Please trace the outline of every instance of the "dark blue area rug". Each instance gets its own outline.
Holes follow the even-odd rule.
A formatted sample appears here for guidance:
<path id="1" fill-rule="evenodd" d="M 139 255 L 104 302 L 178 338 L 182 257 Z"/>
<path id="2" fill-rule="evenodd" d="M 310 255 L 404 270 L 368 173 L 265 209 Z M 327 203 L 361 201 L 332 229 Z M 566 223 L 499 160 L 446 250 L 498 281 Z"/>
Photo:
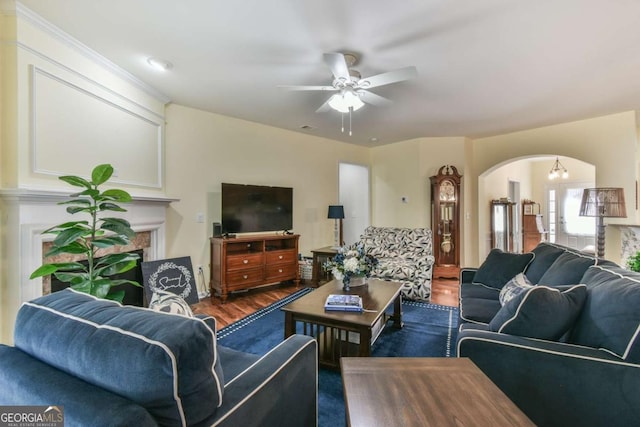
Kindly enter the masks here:
<path id="1" fill-rule="evenodd" d="M 389 325 L 385 328 L 372 348 L 372 357 L 455 357 L 455 343 L 457 335 L 458 315 L 458 308 L 413 301 L 402 301 L 404 328 L 396 329 Z M 309 288 L 305 288 L 218 331 L 217 338 L 219 344 L 236 350 L 262 355 L 266 353 L 284 339 L 284 314 L 279 308 L 313 290 Z M 319 426 L 341 426 L 345 424 L 345 410 L 340 372 L 325 369 L 319 369 Z"/>

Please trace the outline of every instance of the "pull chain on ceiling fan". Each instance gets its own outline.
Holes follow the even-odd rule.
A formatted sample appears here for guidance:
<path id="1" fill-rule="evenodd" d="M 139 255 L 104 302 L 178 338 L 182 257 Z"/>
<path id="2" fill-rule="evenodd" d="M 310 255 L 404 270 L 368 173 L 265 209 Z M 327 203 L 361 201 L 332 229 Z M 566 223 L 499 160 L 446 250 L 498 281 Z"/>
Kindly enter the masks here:
<path id="1" fill-rule="evenodd" d="M 417 71 L 415 67 L 411 66 L 383 73 L 366 78 L 362 78 L 359 72 L 351 68 L 356 63 L 358 58 L 353 54 L 347 53 L 324 53 L 323 58 L 333 74 L 334 78 L 331 86 L 308 86 L 280 85 L 279 88 L 292 91 L 331 91 L 340 92 L 333 95 L 318 108 L 315 112 L 326 112 L 332 109 L 342 113 L 342 132 L 344 132 L 344 114 L 349 112 L 349 135 L 352 136 L 351 125 L 351 114 L 366 104 L 382 107 L 392 105 L 392 101 L 369 91 L 369 89 L 411 79 L 417 77 Z"/>

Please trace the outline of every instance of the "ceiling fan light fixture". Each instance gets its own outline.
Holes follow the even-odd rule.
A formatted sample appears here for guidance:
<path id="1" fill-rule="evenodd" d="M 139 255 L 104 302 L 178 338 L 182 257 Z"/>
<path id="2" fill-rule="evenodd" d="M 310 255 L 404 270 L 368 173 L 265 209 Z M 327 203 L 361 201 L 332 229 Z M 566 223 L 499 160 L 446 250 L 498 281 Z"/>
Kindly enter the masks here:
<path id="1" fill-rule="evenodd" d="M 329 106 L 335 110 L 343 113 L 347 113 L 351 110 L 352 111 L 356 111 L 361 108 L 364 104 L 356 92 L 351 89 L 346 89 L 337 94 L 333 95 L 328 102 Z"/>

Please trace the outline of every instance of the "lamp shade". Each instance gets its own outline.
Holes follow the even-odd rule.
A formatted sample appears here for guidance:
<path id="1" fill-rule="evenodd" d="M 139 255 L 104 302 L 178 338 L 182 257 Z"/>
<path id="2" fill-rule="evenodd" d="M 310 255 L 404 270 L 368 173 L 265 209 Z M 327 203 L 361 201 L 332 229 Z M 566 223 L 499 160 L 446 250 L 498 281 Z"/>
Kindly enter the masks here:
<path id="1" fill-rule="evenodd" d="M 342 205 L 330 205 L 328 209 L 328 217 L 326 218 L 333 219 L 343 219 L 345 218 L 344 213 L 344 209 Z"/>
<path id="2" fill-rule="evenodd" d="M 611 217 L 626 218 L 626 208 L 623 188 L 586 188 L 583 193 L 580 210 L 580 216 L 603 217 Z"/>

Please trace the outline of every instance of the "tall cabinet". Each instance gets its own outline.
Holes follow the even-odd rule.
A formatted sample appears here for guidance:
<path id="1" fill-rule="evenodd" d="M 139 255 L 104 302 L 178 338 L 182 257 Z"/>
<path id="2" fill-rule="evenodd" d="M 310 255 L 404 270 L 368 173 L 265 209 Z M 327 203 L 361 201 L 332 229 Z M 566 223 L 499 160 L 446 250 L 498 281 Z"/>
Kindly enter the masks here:
<path id="1" fill-rule="evenodd" d="M 517 214 L 516 209 L 516 204 L 507 199 L 491 200 L 491 247 L 500 249 L 506 252 L 515 252 L 516 250 L 514 243 L 514 232 L 515 224 L 514 219 Z"/>
<path id="2" fill-rule="evenodd" d="M 438 171 L 437 175 L 430 177 L 431 187 L 431 212 L 433 239 L 433 251 L 435 260 L 433 273 L 433 277 L 457 278 L 460 270 L 460 185 L 462 177 L 454 166 L 444 165 Z"/>
<path id="3" fill-rule="evenodd" d="M 546 233 L 540 212 L 540 205 L 530 200 L 523 200 L 522 205 L 522 223 L 523 245 L 523 252 L 529 252 L 539 244 L 540 242 L 545 240 Z"/>

